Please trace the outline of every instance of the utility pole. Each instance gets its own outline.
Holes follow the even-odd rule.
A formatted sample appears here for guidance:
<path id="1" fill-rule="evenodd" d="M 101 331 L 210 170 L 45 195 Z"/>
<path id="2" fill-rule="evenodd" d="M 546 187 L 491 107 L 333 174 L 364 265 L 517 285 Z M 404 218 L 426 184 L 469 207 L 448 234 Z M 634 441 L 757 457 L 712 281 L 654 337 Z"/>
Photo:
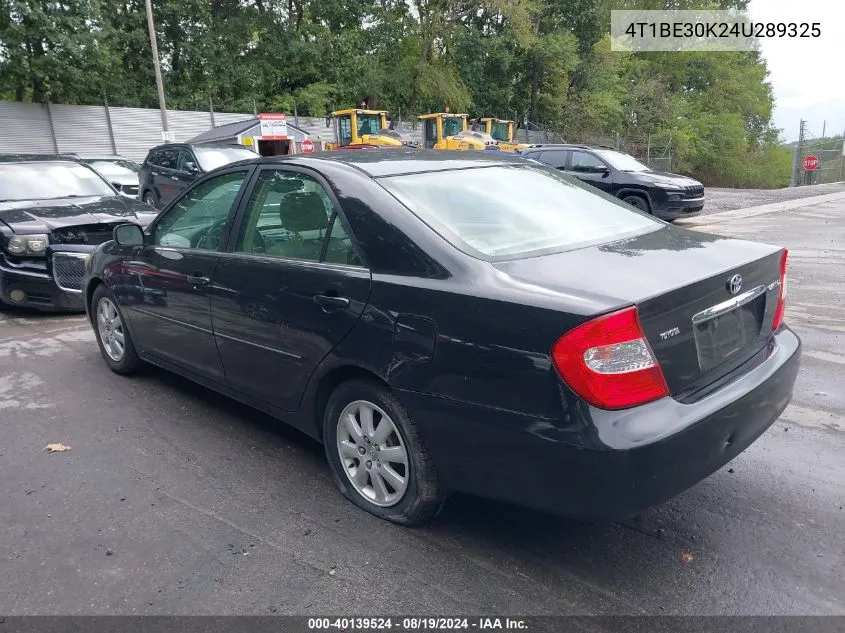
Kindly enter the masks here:
<path id="1" fill-rule="evenodd" d="M 169 130 L 167 119 L 166 105 L 158 49 L 152 10 L 151 0 L 146 0 L 146 12 L 155 74 L 163 132 L 168 132 Z"/>
<path id="2" fill-rule="evenodd" d="M 843 174 L 845 171 L 845 130 L 842 137 L 842 147 L 840 157 L 840 168 L 839 181 L 841 182 L 843 179 Z"/>
<path id="3" fill-rule="evenodd" d="M 798 178 L 799 172 L 799 165 L 801 158 L 805 133 L 806 120 L 800 119 L 799 137 L 794 152 L 791 179 L 791 186 L 799 186 Z"/>

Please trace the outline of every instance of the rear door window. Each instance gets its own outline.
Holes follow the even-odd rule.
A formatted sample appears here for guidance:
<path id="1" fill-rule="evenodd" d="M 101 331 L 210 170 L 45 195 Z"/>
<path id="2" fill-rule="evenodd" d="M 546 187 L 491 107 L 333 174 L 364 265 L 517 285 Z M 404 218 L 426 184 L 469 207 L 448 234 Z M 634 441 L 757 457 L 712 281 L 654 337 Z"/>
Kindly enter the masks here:
<path id="1" fill-rule="evenodd" d="M 165 149 L 158 152 L 159 160 L 158 165 L 164 168 L 171 169 L 176 169 L 178 163 L 179 149 Z"/>
<path id="2" fill-rule="evenodd" d="M 566 160 L 568 152 L 565 150 L 551 150 L 542 152 L 542 159 L 538 159 L 542 162 L 557 169 L 563 169 L 566 165 Z"/>
<path id="3" fill-rule="evenodd" d="M 273 256 L 311 261 L 320 261 L 324 244 L 334 212 L 333 204 L 327 192 L 315 179 L 305 174 L 276 169 L 265 169 L 260 174 L 254 186 L 248 202 L 244 219 L 236 244 L 235 252 Z"/>

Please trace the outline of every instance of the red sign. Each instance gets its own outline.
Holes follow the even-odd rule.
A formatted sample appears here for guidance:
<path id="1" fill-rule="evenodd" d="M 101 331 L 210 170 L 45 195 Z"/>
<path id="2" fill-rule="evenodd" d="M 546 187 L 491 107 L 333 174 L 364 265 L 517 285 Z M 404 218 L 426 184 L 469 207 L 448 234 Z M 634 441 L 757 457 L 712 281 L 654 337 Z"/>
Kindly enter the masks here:
<path id="1" fill-rule="evenodd" d="M 314 150 L 314 145 L 310 139 L 306 138 L 301 142 L 301 148 L 303 153 L 312 153 Z"/>
<path id="2" fill-rule="evenodd" d="M 803 164 L 805 171 L 812 171 L 817 169 L 819 163 L 818 158 L 814 155 L 807 155 L 804 159 Z"/>
<path id="3" fill-rule="evenodd" d="M 260 113 L 258 116 L 260 122 L 261 140 L 283 140 L 288 138 L 287 133 L 287 126 L 285 113 Z"/>

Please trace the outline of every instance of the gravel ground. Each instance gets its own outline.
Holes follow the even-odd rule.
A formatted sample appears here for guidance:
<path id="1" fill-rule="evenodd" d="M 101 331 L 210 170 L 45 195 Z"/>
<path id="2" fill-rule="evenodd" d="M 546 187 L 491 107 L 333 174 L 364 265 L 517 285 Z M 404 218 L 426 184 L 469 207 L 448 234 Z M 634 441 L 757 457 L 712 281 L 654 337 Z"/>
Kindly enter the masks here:
<path id="1" fill-rule="evenodd" d="M 832 183 L 819 185 L 767 190 L 757 189 L 737 189 L 706 187 L 706 202 L 703 212 L 705 214 L 751 207 L 801 198 L 834 193 L 845 191 L 845 183 Z"/>

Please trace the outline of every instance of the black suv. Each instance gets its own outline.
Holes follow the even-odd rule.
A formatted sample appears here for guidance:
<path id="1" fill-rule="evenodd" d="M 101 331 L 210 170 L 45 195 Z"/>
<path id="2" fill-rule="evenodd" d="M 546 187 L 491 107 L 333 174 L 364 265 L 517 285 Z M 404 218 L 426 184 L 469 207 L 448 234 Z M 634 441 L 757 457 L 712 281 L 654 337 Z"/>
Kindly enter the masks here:
<path id="1" fill-rule="evenodd" d="M 211 144 L 193 145 L 178 143 L 171 143 L 151 148 L 139 171 L 139 198 L 151 206 L 161 208 L 201 175 L 217 168 L 240 160 L 256 158 L 257 154 L 244 146 L 236 144 Z"/>
<path id="2" fill-rule="evenodd" d="M 705 202 L 703 185 L 694 179 L 671 173 L 654 171 L 631 156 L 610 148 L 569 144 L 565 145 L 543 145 L 523 149 L 520 154 L 558 169 L 622 200 L 641 210 L 665 220 L 671 220 L 695 215 L 701 212 Z"/>

